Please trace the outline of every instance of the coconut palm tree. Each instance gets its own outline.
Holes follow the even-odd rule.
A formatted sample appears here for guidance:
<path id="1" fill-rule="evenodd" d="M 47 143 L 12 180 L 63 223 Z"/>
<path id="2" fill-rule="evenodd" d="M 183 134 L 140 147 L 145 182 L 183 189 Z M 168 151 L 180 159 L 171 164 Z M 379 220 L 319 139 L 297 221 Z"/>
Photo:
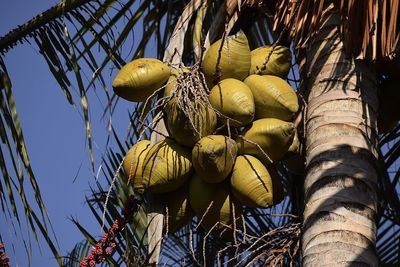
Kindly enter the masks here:
<path id="1" fill-rule="evenodd" d="M 195 228 L 196 220 L 163 242 L 160 258 L 174 264 L 208 266 L 214 264 L 214 260 L 234 265 L 255 264 L 286 265 L 290 263 L 308 266 L 393 266 L 399 263 L 400 208 L 398 194 L 400 142 L 399 125 L 383 133 L 385 122 L 381 111 L 387 102 L 379 103 L 385 82 L 395 78 L 399 68 L 399 25 L 398 18 L 399 4 L 398 0 L 339 1 L 287 0 L 265 1 L 195 1 L 110 1 L 71 0 L 64 1 L 11 32 L 0 39 L 0 49 L 2 57 L 19 42 L 34 40 L 69 102 L 82 104 L 91 159 L 93 163 L 87 92 L 95 87 L 104 88 L 102 96 L 106 99 L 105 114 L 111 114 L 119 99 L 109 91 L 108 68 L 120 68 L 130 59 L 144 56 L 146 51 L 155 40 L 155 56 L 169 60 L 177 53 L 184 64 L 195 64 L 203 48 L 230 31 L 244 30 L 252 48 L 270 43 L 291 46 L 295 62 L 292 68 L 291 81 L 303 102 L 298 121 L 302 153 L 305 160 L 306 173 L 293 175 L 283 167 L 279 169 L 285 183 L 287 199 L 275 210 L 279 213 L 290 213 L 294 215 L 274 218 L 264 210 L 246 209 L 246 224 L 253 239 L 227 245 L 222 240 L 210 238 L 200 229 Z M 14 190 L 19 190 L 27 219 L 33 231 L 38 228 L 46 238 L 55 255 L 60 258 L 47 229 L 48 220 L 38 184 L 31 168 L 12 94 L 10 79 L 4 63 L 0 57 L 2 81 L 1 102 L 2 144 L 0 154 L 3 159 L 3 147 L 12 162 L 20 158 L 36 195 L 35 200 L 41 215 L 37 217 L 23 191 L 25 182 L 17 165 L 13 164 L 17 184 L 9 173 L 8 166 L 1 161 L 3 173 L 0 190 L 4 203 L 10 203 L 15 218 L 19 218 Z M 144 104 L 133 104 L 130 132 L 124 144 L 116 134 L 111 135 L 119 143 L 118 152 L 111 148 L 104 157 L 104 173 L 108 186 L 97 184 L 88 200 L 92 213 L 101 225 L 111 226 L 120 216 L 132 192 L 118 171 L 125 151 L 137 140 L 142 129 L 136 125 Z M 145 210 L 140 208 L 118 239 L 116 252 L 108 260 L 109 264 L 117 266 L 124 263 L 131 267 L 151 262 L 153 256 L 146 257 Z M 78 244 L 67 260 L 58 263 L 72 266 L 88 252 L 88 244 L 96 244 L 96 239 L 76 221 L 75 222 L 88 241 Z M 70 84 L 76 84 L 80 94 L 76 100 L 70 92 Z M 302 222 L 301 253 L 297 253 L 299 232 L 297 226 Z M 85 71 L 91 72 L 89 82 L 82 78 Z M 139 39 L 135 34 L 140 28 L 143 32 Z M 12 135 L 13 143 L 7 137 Z M 133 35 L 135 43 L 130 42 Z"/>

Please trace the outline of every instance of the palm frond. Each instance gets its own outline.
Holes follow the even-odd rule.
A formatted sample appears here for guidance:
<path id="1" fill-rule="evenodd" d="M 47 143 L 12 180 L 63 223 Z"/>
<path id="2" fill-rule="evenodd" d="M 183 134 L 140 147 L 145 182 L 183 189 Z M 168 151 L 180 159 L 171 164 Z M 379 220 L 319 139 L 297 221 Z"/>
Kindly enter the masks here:
<path id="1" fill-rule="evenodd" d="M 380 162 L 381 178 L 380 195 L 382 199 L 380 207 L 380 215 L 378 219 L 377 251 L 380 262 L 382 266 L 394 266 L 400 264 L 400 242 L 398 242 L 400 237 L 400 201 L 399 197 L 400 191 L 400 182 L 399 184 L 400 174 L 399 162 L 400 154 L 400 125 L 387 134 L 380 136 Z"/>
<path id="2" fill-rule="evenodd" d="M 131 185 L 128 185 L 126 180 L 122 171 L 118 172 L 122 159 L 122 155 L 126 153 L 127 149 L 131 147 L 132 143 L 128 142 L 126 146 L 121 143 L 116 134 L 113 135 L 119 145 L 119 152 L 114 152 L 110 149 L 103 160 L 102 175 L 105 179 L 106 183 L 104 186 L 97 182 L 91 189 L 91 194 L 86 198 L 86 202 L 89 208 L 90 213 L 99 225 L 99 229 L 92 229 L 88 230 L 75 219 L 72 220 L 89 244 L 95 246 L 100 237 L 96 235 L 91 234 L 91 232 L 96 232 L 100 233 L 102 229 L 106 231 L 118 220 L 122 218 L 123 211 L 130 198 L 135 195 Z M 146 235 L 147 219 L 144 206 L 140 206 L 139 210 L 133 214 L 131 221 L 115 239 L 116 245 L 114 253 L 107 259 L 109 266 L 120 266 L 123 262 L 129 266 L 141 266 L 145 264 L 147 252 L 146 248 L 147 240 Z M 77 261 L 81 261 L 86 255 L 80 253 L 78 259 L 72 255 L 76 255 L 75 248 L 65 257 Z"/>
<path id="3" fill-rule="evenodd" d="M 62 1 L 58 4 L 52 7 L 46 11 L 36 16 L 27 22 L 17 28 L 12 30 L 4 36 L 0 38 L 0 54 L 4 55 L 5 53 L 19 43 L 26 41 L 31 37 L 35 35 L 36 31 L 44 27 L 48 24 L 59 20 L 62 16 L 75 9 L 94 0 L 68 0 L 66 1 Z"/>
<path id="4" fill-rule="evenodd" d="M 86 240 L 83 241 L 78 243 L 74 246 L 74 247 L 68 254 L 68 255 L 63 257 L 63 262 L 65 267 L 78 267 L 80 266 L 80 262 L 85 256 L 89 254 L 91 248 L 90 243 Z"/>
<path id="5" fill-rule="evenodd" d="M 0 157 L 1 161 L 0 166 L 3 174 L 3 178 L 0 182 L 0 193 L 3 212 L 9 214 L 10 223 L 14 217 L 20 227 L 21 225 L 21 217 L 17 209 L 18 204 L 22 204 L 25 217 L 36 241 L 39 241 L 37 232 L 39 231 L 46 241 L 57 260 L 58 264 L 62 265 L 57 247 L 54 243 L 56 240 L 52 231 L 51 223 L 48 217 L 45 205 L 41 195 L 39 186 L 30 163 L 28 152 L 24 139 L 20 122 L 12 92 L 12 85 L 5 66 L 0 58 L 0 74 L 1 78 L 0 95 L 0 115 L 0 132 L 2 143 L 0 149 Z M 35 201 L 35 206 L 33 208 L 25 191 L 27 184 L 34 193 Z M 11 167 L 16 178 L 13 178 L 9 171 L 9 167 Z M 38 216 L 35 210 L 40 211 Z M 11 205 L 11 213 L 9 209 Z M 2 151 L 5 147 L 5 152 Z"/>

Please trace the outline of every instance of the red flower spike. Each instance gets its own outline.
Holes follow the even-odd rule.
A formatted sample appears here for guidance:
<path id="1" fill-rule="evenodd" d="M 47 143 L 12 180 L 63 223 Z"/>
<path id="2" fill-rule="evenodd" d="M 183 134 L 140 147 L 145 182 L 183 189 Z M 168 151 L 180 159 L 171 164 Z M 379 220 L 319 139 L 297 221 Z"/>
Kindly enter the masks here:
<path id="1" fill-rule="evenodd" d="M 102 262 L 106 261 L 107 256 L 111 255 L 112 251 L 116 246 L 116 244 L 114 241 L 115 235 L 119 233 L 126 225 L 128 223 L 132 221 L 133 215 L 138 209 L 140 204 L 140 201 L 131 196 L 122 212 L 123 218 L 116 219 L 111 228 L 107 231 L 96 245 L 92 249 L 91 253 L 83 259 L 80 263 L 80 267 L 92 267 Z"/>
<path id="2" fill-rule="evenodd" d="M 6 267 L 10 267 L 10 258 L 8 256 L 7 257 L 4 249 L 4 247 L 5 249 L 4 244 L 0 243 L 0 266 Z"/>

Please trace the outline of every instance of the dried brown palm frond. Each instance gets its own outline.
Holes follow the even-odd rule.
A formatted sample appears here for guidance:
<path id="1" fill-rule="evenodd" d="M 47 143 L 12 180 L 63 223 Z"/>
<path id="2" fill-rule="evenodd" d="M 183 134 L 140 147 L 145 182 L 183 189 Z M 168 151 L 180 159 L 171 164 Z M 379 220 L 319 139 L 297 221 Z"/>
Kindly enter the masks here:
<path id="1" fill-rule="evenodd" d="M 343 39 L 346 52 L 350 55 L 374 61 L 386 60 L 390 60 L 394 58 L 399 49 L 400 30 L 398 18 L 399 4 L 399 0 L 352 0 L 348 1 L 340 0 L 336 0 L 334 3 L 340 15 L 341 21 L 340 31 Z M 274 21 L 274 29 L 279 30 L 286 29 L 298 48 L 305 48 L 313 38 L 317 31 L 317 26 L 325 5 L 331 3 L 331 1 L 301 0 L 303 1 L 285 0 L 277 0 L 276 11 Z"/>

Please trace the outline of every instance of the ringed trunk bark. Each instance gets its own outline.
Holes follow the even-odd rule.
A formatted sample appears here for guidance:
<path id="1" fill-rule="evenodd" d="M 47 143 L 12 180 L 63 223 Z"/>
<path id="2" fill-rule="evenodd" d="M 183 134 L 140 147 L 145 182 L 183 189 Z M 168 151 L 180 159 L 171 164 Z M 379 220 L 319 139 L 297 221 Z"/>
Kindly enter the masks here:
<path id="1" fill-rule="evenodd" d="M 332 6 L 326 8 L 315 37 L 305 53 L 305 63 L 301 71 L 305 74 L 307 91 L 309 93 L 305 126 L 307 170 L 304 187 L 305 193 L 305 202 L 302 246 L 304 266 L 378 266 L 375 248 L 377 197 L 377 177 L 376 164 L 378 135 L 376 130 L 377 88 L 374 69 L 360 60 L 346 58 L 339 32 L 340 19 L 338 13 Z"/>

